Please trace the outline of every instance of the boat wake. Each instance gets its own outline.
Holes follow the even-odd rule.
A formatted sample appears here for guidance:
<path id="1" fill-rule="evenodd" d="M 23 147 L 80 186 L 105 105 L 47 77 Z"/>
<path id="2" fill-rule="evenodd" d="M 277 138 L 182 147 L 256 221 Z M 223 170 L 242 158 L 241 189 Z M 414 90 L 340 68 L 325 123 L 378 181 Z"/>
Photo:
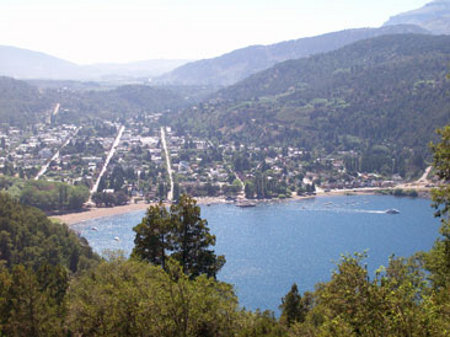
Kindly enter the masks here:
<path id="1" fill-rule="evenodd" d="M 312 211 L 322 212 L 343 213 L 356 213 L 375 214 L 387 214 L 385 210 L 374 210 L 358 209 L 338 208 L 305 208 L 301 210 Z"/>

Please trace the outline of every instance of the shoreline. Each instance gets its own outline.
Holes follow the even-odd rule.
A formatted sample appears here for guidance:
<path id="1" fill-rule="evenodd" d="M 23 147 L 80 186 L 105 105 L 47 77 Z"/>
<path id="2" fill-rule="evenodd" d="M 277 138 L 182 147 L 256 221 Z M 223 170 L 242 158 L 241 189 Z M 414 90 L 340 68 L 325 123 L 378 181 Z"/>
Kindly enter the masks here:
<path id="1" fill-rule="evenodd" d="M 145 210 L 156 203 L 149 203 L 141 202 L 139 203 L 131 203 L 126 205 L 120 206 L 96 208 L 97 207 L 81 210 L 82 211 L 56 215 L 50 215 L 49 217 L 66 224 L 69 226 L 89 220 L 116 215 L 120 215 L 132 212 Z M 396 186 L 398 187 L 386 188 L 368 188 L 346 189 L 331 190 L 326 192 L 322 191 L 317 192 L 315 195 L 299 196 L 295 194 L 291 198 L 281 199 L 251 199 L 250 201 L 254 203 L 273 202 L 285 202 L 309 199 L 319 197 L 350 195 L 376 195 L 378 191 L 400 188 L 414 188 L 410 186 Z M 196 199 L 198 205 L 224 204 L 229 202 L 222 197 L 200 197 Z M 421 193 L 430 191 L 430 188 L 416 187 L 414 189 Z"/>

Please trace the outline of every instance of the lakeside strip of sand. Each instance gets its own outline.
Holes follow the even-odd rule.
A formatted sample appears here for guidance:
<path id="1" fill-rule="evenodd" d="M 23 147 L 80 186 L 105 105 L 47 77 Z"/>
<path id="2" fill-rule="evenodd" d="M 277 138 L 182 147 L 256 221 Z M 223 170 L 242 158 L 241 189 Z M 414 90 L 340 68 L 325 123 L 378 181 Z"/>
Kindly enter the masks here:
<path id="1" fill-rule="evenodd" d="M 124 214 L 136 211 L 146 210 L 149 207 L 155 203 L 151 203 L 140 202 L 138 203 L 132 203 L 122 206 L 106 207 L 96 208 L 98 207 L 87 208 L 82 210 L 78 212 L 69 213 L 58 215 L 53 215 L 49 217 L 65 223 L 70 226 L 71 225 L 89 220 L 116 215 Z M 206 197 L 204 198 L 196 198 L 198 204 L 209 204 L 226 203 L 225 199 L 216 197 Z"/>
<path id="2" fill-rule="evenodd" d="M 65 223 L 70 226 L 71 225 L 89 220 L 116 215 L 124 214 L 136 211 L 146 210 L 151 204 L 141 202 L 139 203 L 131 203 L 126 205 L 120 206 L 100 208 L 90 208 L 77 212 L 51 216 L 52 218 Z M 356 195 L 373 194 L 381 190 L 387 190 L 387 188 L 360 188 L 356 189 L 343 189 L 333 190 L 325 192 L 321 191 L 312 196 L 299 196 L 295 195 L 291 198 L 286 199 L 254 200 L 250 200 L 253 202 L 283 202 L 287 201 L 300 200 L 317 197 L 332 196 L 352 194 Z M 198 204 L 202 205 L 224 203 L 228 202 L 222 197 L 204 197 L 202 198 L 196 198 Z M 418 192 L 427 192 L 431 189 L 420 186 L 414 187 Z M 409 186 L 406 188 L 410 188 L 413 186 Z"/>

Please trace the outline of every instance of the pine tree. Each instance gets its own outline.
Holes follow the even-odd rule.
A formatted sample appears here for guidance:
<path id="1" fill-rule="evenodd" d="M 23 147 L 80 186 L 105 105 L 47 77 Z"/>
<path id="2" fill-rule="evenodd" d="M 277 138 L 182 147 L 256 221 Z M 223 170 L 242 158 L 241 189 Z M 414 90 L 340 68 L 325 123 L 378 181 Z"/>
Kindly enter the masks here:
<path id="1" fill-rule="evenodd" d="M 132 254 L 132 256 L 142 259 L 157 265 L 161 265 L 164 270 L 167 251 L 172 249 L 172 240 L 170 230 L 170 216 L 165 206 L 160 201 L 159 205 L 150 206 L 145 216 L 139 224 L 132 229 L 137 233 L 134 241 L 135 245 Z"/>
<path id="2" fill-rule="evenodd" d="M 307 309 L 303 307 L 302 297 L 299 293 L 296 283 L 294 283 L 291 288 L 291 290 L 287 293 L 285 297 L 282 298 L 282 303 L 279 308 L 283 311 L 280 318 L 280 322 L 285 325 L 289 327 L 295 322 L 300 322 L 304 321 L 306 314 Z"/>
<path id="3" fill-rule="evenodd" d="M 174 252 L 172 256 L 179 261 L 185 273 L 194 277 L 203 274 L 214 278 L 225 262 L 224 256 L 217 257 L 209 247 L 215 245 L 215 235 L 210 235 L 207 220 L 200 218 L 200 209 L 195 200 L 186 195 L 182 195 L 178 203 L 171 206 L 171 222 L 175 225 L 174 242 Z"/>
<path id="4" fill-rule="evenodd" d="M 200 217 L 200 208 L 190 196 L 182 195 L 178 203 L 171 206 L 169 212 L 162 203 L 150 207 L 141 223 L 132 229 L 136 232 L 135 246 L 131 255 L 138 258 L 166 268 L 166 260 L 170 251 L 170 257 L 179 262 L 185 274 L 193 278 L 205 273 L 209 277 L 214 277 L 224 264 L 226 259 L 222 256 L 216 256 L 211 247 L 215 245 L 215 236 L 210 234 L 207 221 Z"/>

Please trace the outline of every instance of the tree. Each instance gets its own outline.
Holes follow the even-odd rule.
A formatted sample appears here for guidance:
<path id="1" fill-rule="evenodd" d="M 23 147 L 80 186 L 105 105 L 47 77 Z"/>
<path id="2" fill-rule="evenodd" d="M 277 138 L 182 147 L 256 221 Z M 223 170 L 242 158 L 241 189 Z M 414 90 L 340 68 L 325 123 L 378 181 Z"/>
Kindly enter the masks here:
<path id="1" fill-rule="evenodd" d="M 432 273 L 431 278 L 436 289 L 444 291 L 450 287 L 450 223 L 449 218 L 450 200 L 450 124 L 441 129 L 436 132 L 441 136 L 441 142 L 429 145 L 434 153 L 434 160 L 433 164 L 436 174 L 441 180 L 443 184 L 438 188 L 432 190 L 432 195 L 433 205 L 436 210 L 435 216 L 441 218 L 441 225 L 440 232 L 443 236 L 437 240 L 432 250 L 426 256 L 426 266 Z"/>
<path id="2" fill-rule="evenodd" d="M 113 258 L 108 262 L 104 261 L 95 269 L 74 280 L 69 291 L 69 299 L 67 324 L 74 336 L 139 336 L 184 337 L 205 336 L 226 337 L 236 335 L 234 330 L 237 312 L 237 299 L 230 285 L 216 281 L 203 275 L 193 280 L 183 273 L 180 266 L 172 260 L 168 265 L 167 272 L 146 263 L 122 258 Z"/>
<path id="3" fill-rule="evenodd" d="M 158 187 L 158 195 L 160 199 L 161 200 L 166 199 L 167 195 L 167 187 L 165 183 L 163 182 L 159 182 Z"/>
<path id="4" fill-rule="evenodd" d="M 92 252 L 91 248 L 79 239 L 76 234 L 65 225 L 51 222 L 42 211 L 32 207 L 22 205 L 12 199 L 6 194 L 0 193 L 0 259 L 5 260 L 7 266 L 10 268 L 17 264 L 21 264 L 34 270 L 36 270 L 46 262 L 52 266 L 61 265 L 75 272 L 79 271 L 79 263 L 81 258 L 85 258 L 93 262 L 99 258 Z M 86 260 L 83 262 L 89 264 Z"/>
<path id="5" fill-rule="evenodd" d="M 450 125 L 448 125 L 443 128 L 436 131 L 441 137 L 441 142 L 436 144 L 429 144 L 434 154 L 434 158 L 433 165 L 437 175 L 443 183 L 441 187 L 432 191 L 432 196 L 434 203 L 434 205 L 437 210 L 436 216 L 441 217 L 444 223 L 448 218 L 448 213 L 450 209 L 450 184 L 448 184 L 450 181 Z"/>
<path id="6" fill-rule="evenodd" d="M 175 201 L 179 199 L 180 195 L 180 184 L 177 182 L 174 183 L 173 194 L 173 198 Z"/>
<path id="7" fill-rule="evenodd" d="M 22 265 L 17 265 L 9 272 L 0 265 L 0 297 L 3 301 L 0 301 L 0 334 L 7 336 L 58 336 L 62 335 L 62 315 L 57 315 L 58 307 L 51 295 L 46 286 L 39 284 L 36 275 L 31 269 L 27 269 Z"/>
<path id="8" fill-rule="evenodd" d="M 209 248 L 215 245 L 215 236 L 210 234 L 206 221 L 200 217 L 200 207 L 196 205 L 196 201 L 188 196 L 182 195 L 178 203 L 171 206 L 169 212 L 162 203 L 149 208 L 146 215 L 140 224 L 132 229 L 136 232 L 135 245 L 132 254 L 135 258 L 142 259 L 162 267 L 166 270 L 166 261 L 168 256 L 179 262 L 184 273 L 193 278 L 205 273 L 208 277 L 214 277 L 224 264 L 226 259 L 222 256 L 216 256 L 214 251 Z"/>
<path id="9" fill-rule="evenodd" d="M 121 190 L 124 183 L 124 179 L 125 173 L 121 165 L 116 165 L 113 170 L 111 175 L 111 179 L 110 186 L 116 191 Z"/>
<path id="10" fill-rule="evenodd" d="M 181 265 L 184 272 L 189 275 L 195 277 L 201 274 L 205 274 L 214 278 L 225 262 L 225 258 L 222 256 L 217 257 L 214 252 L 210 247 L 215 245 L 215 235 L 210 235 L 207 220 L 200 218 L 200 207 L 196 205 L 196 201 L 187 195 L 182 195 L 178 203 L 171 206 L 170 212 L 171 214 L 171 221 L 175 227 L 174 236 L 174 252 L 172 255 Z"/>
<path id="11" fill-rule="evenodd" d="M 298 288 L 296 283 L 294 283 L 291 288 L 291 290 L 287 293 L 285 297 L 282 298 L 282 303 L 279 308 L 282 311 L 280 319 L 280 322 L 288 327 L 295 322 L 303 322 L 305 318 L 307 310 L 303 305 L 302 298 L 299 293 Z"/>
<path id="12" fill-rule="evenodd" d="M 304 307 L 307 309 L 304 321 L 291 324 L 290 331 L 290 336 L 334 336 L 338 337 L 377 336 L 446 336 L 446 323 L 445 311 L 440 308 L 430 299 L 427 289 L 426 275 L 421 268 L 420 259 L 413 257 L 409 259 L 397 259 L 391 258 L 387 268 L 381 267 L 377 270 L 375 278 L 370 281 L 366 265 L 362 263 L 366 254 L 355 254 L 355 256 L 343 256 L 336 270 L 333 274 L 329 282 L 316 285 L 316 290 L 313 294 L 305 295 Z"/>
<path id="13" fill-rule="evenodd" d="M 164 270 L 167 255 L 167 251 L 173 249 L 170 229 L 170 217 L 169 213 L 161 201 L 158 205 L 150 206 L 140 224 L 132 229 L 137 233 L 134 241 L 135 245 L 131 256 L 134 256 L 157 265 L 161 265 Z"/>

